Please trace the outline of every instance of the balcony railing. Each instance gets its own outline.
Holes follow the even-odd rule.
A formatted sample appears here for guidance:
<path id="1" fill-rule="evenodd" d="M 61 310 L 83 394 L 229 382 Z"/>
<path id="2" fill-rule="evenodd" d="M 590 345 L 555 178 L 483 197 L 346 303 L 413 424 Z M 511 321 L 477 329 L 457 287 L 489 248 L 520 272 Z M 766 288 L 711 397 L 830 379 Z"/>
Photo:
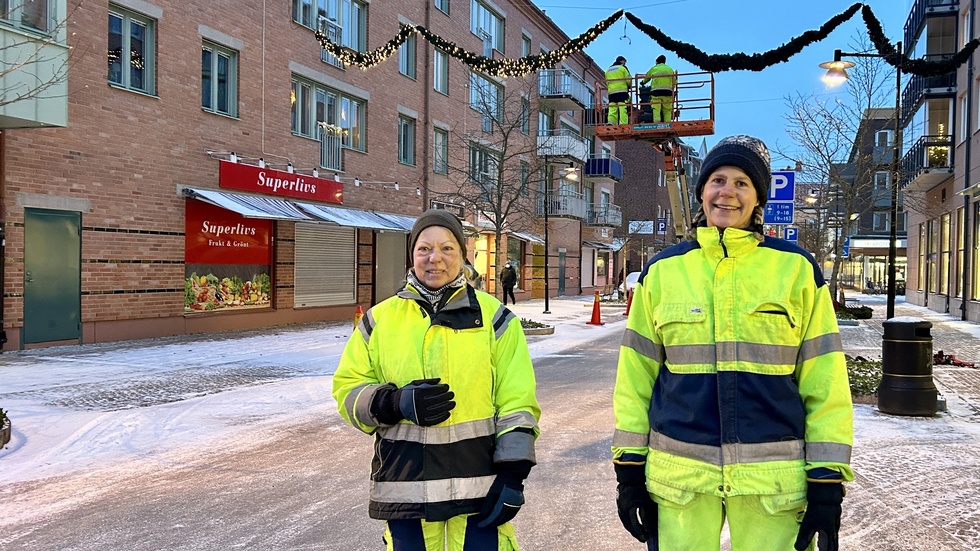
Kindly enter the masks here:
<path id="1" fill-rule="evenodd" d="M 601 157 L 593 156 L 586 161 L 585 168 L 585 176 L 591 179 L 596 180 L 620 181 L 623 177 L 623 164 L 621 160 L 614 156 Z"/>
<path id="2" fill-rule="evenodd" d="M 537 155 L 541 157 L 545 156 L 568 160 L 576 160 L 583 164 L 588 157 L 589 149 L 586 141 L 582 136 L 559 129 L 539 132 L 537 139 Z"/>
<path id="3" fill-rule="evenodd" d="M 911 49 L 924 22 L 925 18 L 931 15 L 957 15 L 959 7 L 959 0 L 915 0 L 909 13 L 909 15 L 904 27 L 904 43 L 906 47 Z"/>
<path id="4" fill-rule="evenodd" d="M 622 211 L 620 206 L 609 204 L 604 205 L 600 204 L 592 204 L 588 206 L 586 224 L 592 226 L 604 226 L 617 227 L 621 225 L 622 221 Z"/>
<path id="5" fill-rule="evenodd" d="M 539 86 L 538 91 L 539 99 L 559 109 L 578 109 L 590 107 L 589 88 L 584 79 L 569 69 L 544 69 L 539 74 Z"/>
<path id="6" fill-rule="evenodd" d="M 561 218 L 568 218 L 585 219 L 587 215 L 588 205 L 583 194 L 578 193 L 566 190 L 557 190 L 546 196 L 539 195 L 537 202 L 537 211 L 539 216 L 543 216 L 545 205 L 547 205 L 548 211 L 548 215 Z"/>
<path id="7" fill-rule="evenodd" d="M 952 72 L 945 75 L 927 77 L 912 75 L 902 94 L 902 120 L 904 124 L 915 111 L 925 94 L 938 97 L 954 97 L 956 90 L 956 73 Z M 953 54 L 928 54 L 921 58 L 927 61 L 943 61 L 949 59 Z"/>
<path id="8" fill-rule="evenodd" d="M 343 130 L 338 127 L 321 125 L 319 129 L 320 146 L 320 167 L 338 171 L 343 171 L 342 154 L 342 136 Z"/>
<path id="9" fill-rule="evenodd" d="M 947 179 L 952 174 L 952 141 L 950 135 L 927 135 L 919 138 L 902 159 L 902 178 L 900 188 L 926 189 Z"/>

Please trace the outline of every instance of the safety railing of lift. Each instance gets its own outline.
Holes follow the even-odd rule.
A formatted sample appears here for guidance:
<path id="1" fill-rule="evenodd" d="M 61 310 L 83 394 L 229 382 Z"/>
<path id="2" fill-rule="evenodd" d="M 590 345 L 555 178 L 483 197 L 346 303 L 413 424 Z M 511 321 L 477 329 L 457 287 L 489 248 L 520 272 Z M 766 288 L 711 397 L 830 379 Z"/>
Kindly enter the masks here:
<path id="1" fill-rule="evenodd" d="M 934 92 L 943 91 L 951 94 L 955 93 L 956 81 L 956 73 L 952 72 L 945 75 L 927 77 L 912 75 L 902 92 L 902 118 L 903 122 L 907 121 L 917 107 L 919 101 L 927 89 Z M 950 58 L 953 54 L 927 54 L 921 58 L 927 61 L 942 61 Z"/>
<path id="2" fill-rule="evenodd" d="M 584 79 L 569 69 L 544 69 L 539 72 L 539 87 L 538 91 L 539 97 L 545 98 L 552 97 L 572 97 L 576 102 L 585 107 L 590 107 L 589 88 Z"/>
<path id="3" fill-rule="evenodd" d="M 709 72 L 695 72 L 693 73 L 676 73 L 677 79 L 674 90 L 673 121 L 681 121 L 714 120 L 715 113 L 714 102 L 714 74 Z M 653 96 L 650 101 L 641 101 L 639 91 L 642 81 L 648 77 L 643 73 L 631 78 L 629 109 L 631 113 L 643 113 L 645 108 L 658 101 L 658 96 Z M 596 107 L 594 119 L 597 126 L 609 125 L 607 118 L 602 114 L 608 107 L 608 98 L 605 81 L 596 81 L 595 86 Z M 631 116 L 632 122 L 638 122 L 637 116 Z"/>
<path id="4" fill-rule="evenodd" d="M 926 135 L 919 138 L 902 159 L 902 188 L 918 176 L 919 172 L 925 169 L 938 169 L 943 168 L 947 169 L 952 167 L 952 137 L 948 135 Z"/>

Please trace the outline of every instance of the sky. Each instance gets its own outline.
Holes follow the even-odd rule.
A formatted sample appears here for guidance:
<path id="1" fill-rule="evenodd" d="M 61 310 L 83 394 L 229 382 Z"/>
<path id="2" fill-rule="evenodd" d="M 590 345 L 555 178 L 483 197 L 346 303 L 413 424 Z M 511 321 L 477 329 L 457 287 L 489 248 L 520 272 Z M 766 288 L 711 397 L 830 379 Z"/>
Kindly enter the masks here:
<path id="1" fill-rule="evenodd" d="M 786 0 L 677 0 L 618 2 L 595 0 L 588 2 L 565 0 L 535 0 L 535 4 L 547 13 L 570 38 L 574 38 L 620 8 L 632 13 L 645 23 L 655 26 L 672 39 L 691 44 L 707 54 L 762 53 L 777 47 L 809 30 L 815 30 L 853 4 L 852 0 L 825 0 L 818 2 Z M 793 145 L 785 130 L 786 96 L 819 94 L 844 100 L 847 96 L 838 89 L 828 89 L 820 79 L 826 71 L 818 67 L 819 63 L 832 60 L 835 49 L 849 50 L 858 31 L 868 34 L 859 11 L 822 41 L 812 44 L 786 62 L 759 72 L 742 71 L 717 73 L 715 77 L 716 118 L 714 135 L 704 138 L 709 148 L 721 138 L 734 134 L 749 134 L 761 138 L 773 152 L 778 144 L 784 151 L 792 151 Z M 627 57 L 629 69 L 635 74 L 645 72 L 660 54 L 666 55 L 670 66 L 681 73 L 702 71 L 663 48 L 629 22 L 624 15 L 585 50 L 601 68 L 608 67 L 619 54 Z M 912 0 L 865 0 L 881 23 L 885 35 L 893 44 L 901 39 Z M 773 154 L 773 167 L 778 168 L 789 163 Z M 701 138 L 690 137 L 684 141 L 696 147 L 700 146 Z"/>

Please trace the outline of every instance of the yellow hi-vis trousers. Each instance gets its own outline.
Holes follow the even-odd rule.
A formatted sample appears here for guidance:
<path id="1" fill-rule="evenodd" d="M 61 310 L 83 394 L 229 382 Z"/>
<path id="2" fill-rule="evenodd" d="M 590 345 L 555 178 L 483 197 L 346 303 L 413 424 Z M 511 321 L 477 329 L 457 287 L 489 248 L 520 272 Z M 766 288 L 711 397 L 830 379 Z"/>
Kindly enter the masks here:
<path id="1" fill-rule="evenodd" d="M 444 521 L 434 522 L 427 522 L 423 520 L 387 520 L 384 536 L 387 551 L 465 551 L 519 551 L 513 525 L 509 522 L 495 528 L 479 528 L 474 520 L 478 515 L 460 515 Z"/>
<path id="2" fill-rule="evenodd" d="M 728 522 L 732 551 L 793 551 L 806 501 L 800 495 L 784 496 L 732 496 L 724 498 L 711 495 L 685 492 L 684 499 L 692 497 L 687 503 L 681 504 L 653 496 L 658 505 L 658 529 L 659 551 L 719 551 L 721 534 L 724 523 Z M 811 541 L 810 550 L 816 549 Z"/>

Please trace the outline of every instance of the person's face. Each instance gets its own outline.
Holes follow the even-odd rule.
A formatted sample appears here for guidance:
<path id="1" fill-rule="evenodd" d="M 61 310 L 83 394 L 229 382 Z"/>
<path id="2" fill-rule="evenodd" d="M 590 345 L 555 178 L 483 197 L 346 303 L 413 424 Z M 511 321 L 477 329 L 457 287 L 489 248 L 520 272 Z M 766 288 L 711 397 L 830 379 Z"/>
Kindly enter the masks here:
<path id="1" fill-rule="evenodd" d="M 706 182 L 701 194 L 702 204 L 708 225 L 723 229 L 728 227 L 745 228 L 749 226 L 755 208 L 759 203 L 755 188 L 747 174 L 739 168 L 732 166 L 721 166 L 711 174 Z"/>
<path id="2" fill-rule="evenodd" d="M 419 235 L 413 250 L 413 266 L 416 277 L 431 289 L 437 289 L 453 281 L 461 273 L 463 262 L 461 248 L 452 233 L 446 228 L 439 226 L 430 226 L 422 231 Z"/>

